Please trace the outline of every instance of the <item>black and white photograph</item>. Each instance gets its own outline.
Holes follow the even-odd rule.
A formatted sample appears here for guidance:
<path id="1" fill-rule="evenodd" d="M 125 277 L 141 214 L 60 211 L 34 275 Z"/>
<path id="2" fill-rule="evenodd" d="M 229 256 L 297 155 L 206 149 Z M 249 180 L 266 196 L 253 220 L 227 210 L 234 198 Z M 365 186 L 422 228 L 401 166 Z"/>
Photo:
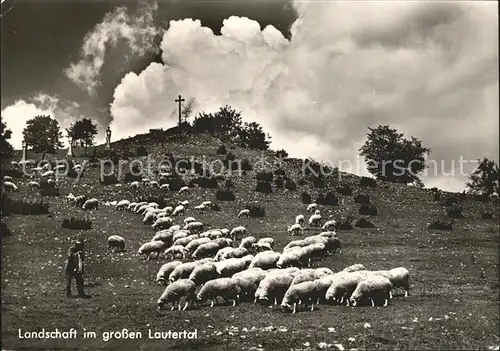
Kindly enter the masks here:
<path id="1" fill-rule="evenodd" d="M 245 350 L 249 351 L 378 350 L 500 350 L 499 300 L 500 203 L 499 147 L 499 34 L 497 1 L 329 0 L 1 0 L 1 121 L 0 125 L 1 255 L 1 350 Z"/>

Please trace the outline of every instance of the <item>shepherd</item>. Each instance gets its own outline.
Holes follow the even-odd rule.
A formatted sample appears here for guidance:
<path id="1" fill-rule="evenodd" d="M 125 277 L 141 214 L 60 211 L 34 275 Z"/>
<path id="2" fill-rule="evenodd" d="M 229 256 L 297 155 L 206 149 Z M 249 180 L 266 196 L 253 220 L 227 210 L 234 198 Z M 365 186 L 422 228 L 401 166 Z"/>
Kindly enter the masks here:
<path id="1" fill-rule="evenodd" d="M 76 286 L 77 287 L 78 297 L 84 298 L 87 297 L 84 292 L 84 275 L 83 277 L 84 269 L 83 263 L 84 259 L 84 244 L 82 240 L 78 239 L 72 247 L 68 250 L 68 254 L 65 271 L 66 276 L 67 280 L 66 291 L 66 296 L 71 298 L 71 282 L 74 277 Z"/>

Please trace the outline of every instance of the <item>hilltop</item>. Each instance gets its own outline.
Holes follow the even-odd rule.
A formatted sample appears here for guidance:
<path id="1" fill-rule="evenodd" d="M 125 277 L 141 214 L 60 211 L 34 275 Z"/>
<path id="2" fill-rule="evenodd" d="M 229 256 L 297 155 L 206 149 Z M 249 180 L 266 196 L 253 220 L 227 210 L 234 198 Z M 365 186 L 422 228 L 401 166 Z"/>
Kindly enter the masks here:
<path id="1" fill-rule="evenodd" d="M 4 220 L 12 235 L 2 238 L 3 346 L 16 349 L 25 347 L 68 348 L 74 347 L 146 349 L 184 348 L 209 350 L 230 349 L 292 349 L 317 348 L 317 343 L 340 344 L 349 349 L 457 349 L 484 348 L 499 344 L 498 331 L 498 245 L 499 241 L 498 202 L 446 193 L 437 201 L 433 190 L 380 181 L 372 181 L 350 174 L 332 172 L 319 180 L 303 174 L 305 160 L 295 159 L 276 160 L 273 153 L 245 149 L 206 135 L 141 135 L 111 143 L 112 152 L 136 156 L 138 147 L 143 146 L 155 163 L 172 156 L 176 160 L 193 158 L 199 163 L 225 159 L 230 151 L 238 160 L 248 160 L 249 167 L 241 173 L 217 177 L 217 188 L 195 187 L 189 195 L 180 195 L 173 191 L 150 190 L 144 187 L 134 190 L 120 179 L 119 186 L 99 183 L 99 157 L 87 157 L 90 166 L 79 181 L 66 177 L 59 180 L 60 196 L 42 197 L 27 187 L 27 178 L 13 178 L 20 190 L 10 196 L 15 199 L 41 199 L 49 204 L 50 214 L 30 215 L 11 214 Z M 275 237 L 277 251 L 293 239 L 285 230 L 299 212 L 307 215 L 302 193 L 308 193 L 313 201 L 331 192 L 339 205 L 319 205 L 324 219 L 344 219 L 354 217 L 353 226 L 361 217 L 372 223 L 372 228 L 338 229 L 344 250 L 314 265 L 340 269 L 358 262 L 373 270 L 404 266 L 411 272 L 411 297 L 396 297 L 387 308 L 353 308 L 341 306 L 319 306 L 319 311 L 284 314 L 279 308 L 243 303 L 236 307 L 222 306 L 184 311 L 156 311 L 155 301 L 165 289 L 153 283 L 157 270 L 166 260 L 141 261 L 136 254 L 138 247 L 154 235 L 152 228 L 143 224 L 139 216 L 103 205 L 93 213 L 71 208 L 63 198 L 70 193 L 95 197 L 103 202 L 124 199 L 133 201 L 144 198 L 160 200 L 169 205 L 186 198 L 194 205 L 209 200 L 220 205 L 220 211 L 210 211 L 203 214 L 188 212 L 211 228 L 246 224 L 250 235 Z M 49 340 L 45 342 L 18 339 L 17 329 L 37 330 L 72 327 L 100 332 L 126 329 L 145 332 L 149 327 L 159 331 L 198 329 L 197 340 L 89 340 Z M 88 256 L 86 271 L 88 290 L 95 298 L 80 301 L 63 297 L 64 280 L 62 272 L 66 250 L 75 237 L 85 237 Z M 446 210 L 459 206 L 463 211 L 463 218 L 454 219 L 453 230 L 429 230 L 426 225 L 437 219 L 450 220 Z M 90 230 L 71 230 L 60 227 L 64 218 L 85 216 L 93 220 Z M 106 238 L 114 233 L 127 239 L 127 252 L 115 254 L 107 251 Z M 265 210 L 264 217 L 237 219 L 238 212 L 250 203 Z M 376 215 L 360 214 L 359 195 L 369 195 L 369 201 L 377 210 Z M 223 201 L 216 197 L 217 190 L 226 189 L 227 179 L 232 182 L 233 201 Z M 256 192 L 257 177 L 264 179 L 272 176 L 271 193 Z M 296 191 L 276 187 L 276 178 L 288 179 L 296 185 Z M 216 153 L 222 143 L 227 147 L 226 154 Z M 267 167 L 260 167 L 263 155 L 269 161 Z M 320 229 L 308 228 L 305 235 L 316 233 Z M 186 178 L 186 184 L 199 176 L 193 174 Z M 484 219 L 486 213 L 493 213 L 493 219 Z M 103 146 L 97 146 L 98 153 L 103 152 Z M 148 156 L 138 156 L 144 163 Z"/>

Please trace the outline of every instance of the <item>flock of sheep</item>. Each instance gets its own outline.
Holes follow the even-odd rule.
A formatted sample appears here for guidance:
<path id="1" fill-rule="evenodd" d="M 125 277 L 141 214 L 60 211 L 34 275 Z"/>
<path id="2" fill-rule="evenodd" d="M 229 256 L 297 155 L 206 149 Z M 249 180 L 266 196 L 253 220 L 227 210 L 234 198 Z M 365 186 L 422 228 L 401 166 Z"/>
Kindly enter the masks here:
<path id="1" fill-rule="evenodd" d="M 407 297 L 409 292 L 409 271 L 402 267 L 380 271 L 370 271 L 360 264 L 352 265 L 337 273 L 326 267 L 310 268 L 313 261 L 322 259 L 332 253 L 341 252 L 341 242 L 334 230 L 335 220 L 328 221 L 321 227 L 324 231 L 316 235 L 307 236 L 303 239 L 290 241 L 281 252 L 274 251 L 274 239 L 269 237 L 258 239 L 248 235 L 245 226 L 239 226 L 232 229 L 221 228 L 205 230 L 204 225 L 193 217 L 186 217 L 181 225 L 174 224 L 174 217 L 185 214 L 190 205 L 188 200 L 180 201 L 177 207 L 168 206 L 162 209 L 155 203 L 121 201 L 107 202 L 118 210 L 126 210 L 143 216 L 143 224 L 150 224 L 156 232 L 151 241 L 144 243 L 137 252 L 149 259 L 153 255 L 162 255 L 171 260 L 160 268 L 156 276 L 156 283 L 168 286 L 157 301 L 158 309 L 172 303 L 172 310 L 184 300 L 183 311 L 191 304 L 201 305 L 210 299 L 212 308 L 218 302 L 218 298 L 231 302 L 234 306 L 241 301 L 250 300 L 267 303 L 281 304 L 282 310 L 297 312 L 297 305 L 311 306 L 312 311 L 315 304 L 344 304 L 355 306 L 360 304 L 387 305 L 394 289 L 403 288 Z M 309 220 L 311 226 L 321 226 L 321 217 L 316 204 L 310 204 L 306 210 L 314 213 Z M 125 246 L 125 239 L 116 235 L 108 237 L 108 248 L 122 250 Z M 286 229 L 292 236 L 303 231 L 304 215 L 297 215 L 295 224 Z M 200 212 L 210 209 L 213 203 L 206 201 L 195 207 Z M 244 209 L 237 214 L 239 218 L 250 216 L 249 209 Z M 186 262 L 179 261 L 189 257 L 193 260 Z"/>

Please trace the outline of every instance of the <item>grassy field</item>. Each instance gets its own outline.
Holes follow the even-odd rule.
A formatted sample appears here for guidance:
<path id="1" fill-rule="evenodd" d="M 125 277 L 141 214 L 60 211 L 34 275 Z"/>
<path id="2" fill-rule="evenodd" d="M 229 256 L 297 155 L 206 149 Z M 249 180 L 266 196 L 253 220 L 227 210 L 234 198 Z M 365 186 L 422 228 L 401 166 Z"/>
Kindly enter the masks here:
<path id="1" fill-rule="evenodd" d="M 353 186 L 354 194 L 369 194 L 379 213 L 370 218 L 376 228 L 339 231 L 344 250 L 314 264 L 339 270 L 359 262 L 374 270 L 404 266 L 410 271 L 411 297 L 394 297 L 386 307 L 319 306 L 318 310 L 286 314 L 279 308 L 245 302 L 235 307 L 227 306 L 206 307 L 183 311 L 157 311 L 155 302 L 165 288 L 154 284 L 156 272 L 166 259 L 143 261 L 137 254 L 137 249 L 154 235 L 153 228 L 143 224 L 140 216 L 104 206 L 89 214 L 94 226 L 90 230 L 78 231 L 60 228 L 63 218 L 75 215 L 83 216 L 84 210 L 70 208 L 64 198 L 68 193 L 92 195 L 103 201 L 127 199 L 134 200 L 143 190 L 133 192 L 126 186 L 104 186 L 98 183 L 98 168 L 92 168 L 77 184 L 71 179 L 60 179 L 61 196 L 44 198 L 50 203 L 50 215 L 12 215 L 5 218 L 12 235 L 2 238 L 2 349 L 115 349 L 138 350 L 163 349 L 244 350 L 369 349 L 486 349 L 499 344 L 499 242 L 498 205 L 467 200 L 463 205 L 465 218 L 457 220 L 452 231 L 435 231 L 425 229 L 427 223 L 443 213 L 443 207 L 434 201 L 430 190 L 379 182 L 376 188 L 359 188 L 359 177 L 346 175 L 341 182 Z M 209 227 L 231 227 L 247 223 L 249 234 L 258 237 L 271 236 L 276 239 L 275 250 L 281 250 L 292 238 L 284 231 L 298 213 L 307 214 L 299 196 L 303 190 L 318 193 L 307 184 L 292 192 L 276 191 L 268 195 L 255 193 L 254 171 L 240 178 L 234 177 L 236 202 L 215 201 L 215 190 L 196 188 L 188 195 L 167 194 L 173 203 L 185 198 L 195 205 L 207 199 L 218 203 L 223 211 L 197 215 L 188 210 L 186 216 L 193 215 Z M 87 299 L 65 298 L 63 269 L 66 252 L 73 238 L 84 237 L 86 244 L 86 291 L 94 297 Z M 43 328 L 50 331 L 75 329 L 79 332 L 75 339 L 19 339 L 19 331 L 38 331 Z M 215 146 L 188 143 L 183 146 L 168 145 L 164 148 L 176 154 L 215 157 Z M 342 196 L 343 204 L 339 206 L 319 206 L 324 218 L 352 214 L 360 218 L 352 196 Z M 189 340 L 180 339 L 156 340 L 148 338 L 148 329 L 155 331 L 197 331 L 197 339 Z M 248 203 L 260 203 L 266 210 L 266 217 L 237 220 L 237 213 Z M 122 253 L 107 252 L 107 237 L 113 234 L 121 235 L 127 239 L 127 250 Z M 124 330 L 142 332 L 142 338 L 103 340 L 103 332 Z M 14 179 L 20 189 L 13 197 L 41 198 L 26 187 L 27 179 Z M 235 149 L 237 155 L 255 161 L 256 153 Z M 494 220 L 480 219 L 483 210 L 494 211 Z M 97 338 L 83 338 L 83 330 L 97 332 Z M 295 178 L 298 170 L 289 164 L 286 171 Z M 317 229 L 307 229 L 306 236 L 315 233 Z"/>

